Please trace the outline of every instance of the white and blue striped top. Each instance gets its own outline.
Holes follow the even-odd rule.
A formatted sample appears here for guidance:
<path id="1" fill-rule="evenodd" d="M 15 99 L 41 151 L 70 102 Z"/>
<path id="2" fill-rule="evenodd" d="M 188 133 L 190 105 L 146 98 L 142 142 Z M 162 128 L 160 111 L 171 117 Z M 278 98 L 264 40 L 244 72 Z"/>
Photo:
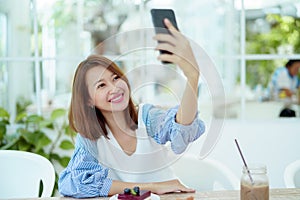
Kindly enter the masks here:
<path id="1" fill-rule="evenodd" d="M 58 183 L 59 191 L 62 195 L 78 198 L 85 198 L 92 197 L 107 196 L 113 181 L 116 178 L 110 176 L 110 172 L 114 170 L 114 169 L 103 164 L 100 159 L 99 152 L 102 146 L 98 145 L 98 141 L 92 141 L 82 137 L 78 134 L 76 141 L 76 145 L 75 150 L 67 167 L 61 172 Z M 163 145 L 170 141 L 171 148 L 175 154 L 179 154 L 185 151 L 189 143 L 193 142 L 203 134 L 205 130 L 205 127 L 203 121 L 199 119 L 198 115 L 190 125 L 182 125 L 175 122 L 175 118 L 178 108 L 178 106 L 167 110 L 148 104 L 140 106 L 142 112 L 139 111 L 139 119 L 142 119 L 144 125 L 147 131 L 148 136 L 152 138 L 156 143 Z M 150 159 L 145 162 L 153 163 L 153 159 Z M 101 137 L 102 143 L 105 137 Z"/>

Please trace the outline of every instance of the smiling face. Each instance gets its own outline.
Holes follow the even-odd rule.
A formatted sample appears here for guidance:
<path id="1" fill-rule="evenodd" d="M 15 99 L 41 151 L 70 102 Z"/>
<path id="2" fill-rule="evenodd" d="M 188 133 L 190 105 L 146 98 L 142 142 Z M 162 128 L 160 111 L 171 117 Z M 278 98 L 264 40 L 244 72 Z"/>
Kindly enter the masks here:
<path id="1" fill-rule="evenodd" d="M 113 114 L 121 114 L 119 115 L 114 115 L 113 117 L 124 117 L 133 131 L 137 128 L 138 120 L 137 109 L 131 97 L 131 92 L 129 82 L 126 76 L 118 66 L 116 63 L 101 55 L 94 54 L 89 56 L 78 65 L 74 75 L 72 90 L 72 95 L 69 116 L 69 122 L 71 129 L 92 140 L 98 139 L 102 135 L 107 138 L 108 132 L 106 128 L 108 117 L 112 117 L 112 113 L 113 112 L 118 112 Z"/>
<path id="2" fill-rule="evenodd" d="M 91 98 L 89 104 L 99 109 L 103 114 L 106 112 L 113 112 L 124 111 L 128 107 L 129 97 L 129 88 L 126 82 L 118 75 L 105 68 L 106 67 L 99 66 L 91 68 L 87 71 L 86 78 L 86 83 Z"/>

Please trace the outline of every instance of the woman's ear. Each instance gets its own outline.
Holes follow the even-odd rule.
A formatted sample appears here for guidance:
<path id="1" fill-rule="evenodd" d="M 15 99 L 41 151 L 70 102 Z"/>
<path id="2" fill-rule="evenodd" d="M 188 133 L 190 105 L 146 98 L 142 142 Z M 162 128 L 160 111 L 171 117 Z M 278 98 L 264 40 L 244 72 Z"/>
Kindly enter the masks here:
<path id="1" fill-rule="evenodd" d="M 93 109 L 95 108 L 94 104 L 91 99 L 90 99 L 87 104 L 88 106 L 89 107 Z"/>
<path id="2" fill-rule="evenodd" d="M 94 105 L 90 105 L 89 108 L 94 109 L 95 109 L 95 106 Z"/>

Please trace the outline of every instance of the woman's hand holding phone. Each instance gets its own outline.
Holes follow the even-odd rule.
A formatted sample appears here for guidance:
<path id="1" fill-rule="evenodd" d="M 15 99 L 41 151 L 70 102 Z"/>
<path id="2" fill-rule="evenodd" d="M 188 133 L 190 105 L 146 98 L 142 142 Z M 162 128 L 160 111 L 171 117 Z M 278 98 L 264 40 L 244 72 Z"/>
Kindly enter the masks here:
<path id="1" fill-rule="evenodd" d="M 154 36 L 154 40 L 160 41 L 155 49 L 162 51 L 167 51 L 173 54 L 159 54 L 158 59 L 164 62 L 170 62 L 178 65 L 183 72 L 187 79 L 186 85 L 176 117 L 176 122 L 182 124 L 186 125 L 192 123 L 196 115 L 198 107 L 197 101 L 198 91 L 198 84 L 200 73 L 197 62 L 192 49 L 190 43 L 187 38 L 176 29 L 168 19 L 164 19 L 164 23 L 171 34 L 158 34 Z"/>
<path id="2" fill-rule="evenodd" d="M 199 73 L 199 69 L 191 47 L 189 42 L 186 37 L 177 30 L 167 18 L 164 21 L 165 25 L 171 34 L 163 34 L 159 33 L 154 36 L 155 40 L 159 41 L 157 45 L 156 49 L 162 51 L 167 51 L 173 53 L 171 54 L 166 53 L 158 55 L 158 59 L 165 62 L 170 62 L 178 65 L 182 70 L 187 78 L 197 78 L 198 81 Z"/>

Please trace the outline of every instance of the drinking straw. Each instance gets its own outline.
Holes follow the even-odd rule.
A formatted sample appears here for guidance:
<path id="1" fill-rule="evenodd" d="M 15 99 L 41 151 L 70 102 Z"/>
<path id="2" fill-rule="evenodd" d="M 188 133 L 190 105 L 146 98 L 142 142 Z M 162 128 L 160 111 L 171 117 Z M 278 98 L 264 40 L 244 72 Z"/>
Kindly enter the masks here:
<path id="1" fill-rule="evenodd" d="M 239 151 L 240 154 L 243 161 L 243 162 L 248 174 L 252 184 L 253 186 L 254 183 L 251 175 L 246 162 L 243 155 L 239 145 L 237 141 L 237 139 L 235 139 L 235 142 Z"/>

